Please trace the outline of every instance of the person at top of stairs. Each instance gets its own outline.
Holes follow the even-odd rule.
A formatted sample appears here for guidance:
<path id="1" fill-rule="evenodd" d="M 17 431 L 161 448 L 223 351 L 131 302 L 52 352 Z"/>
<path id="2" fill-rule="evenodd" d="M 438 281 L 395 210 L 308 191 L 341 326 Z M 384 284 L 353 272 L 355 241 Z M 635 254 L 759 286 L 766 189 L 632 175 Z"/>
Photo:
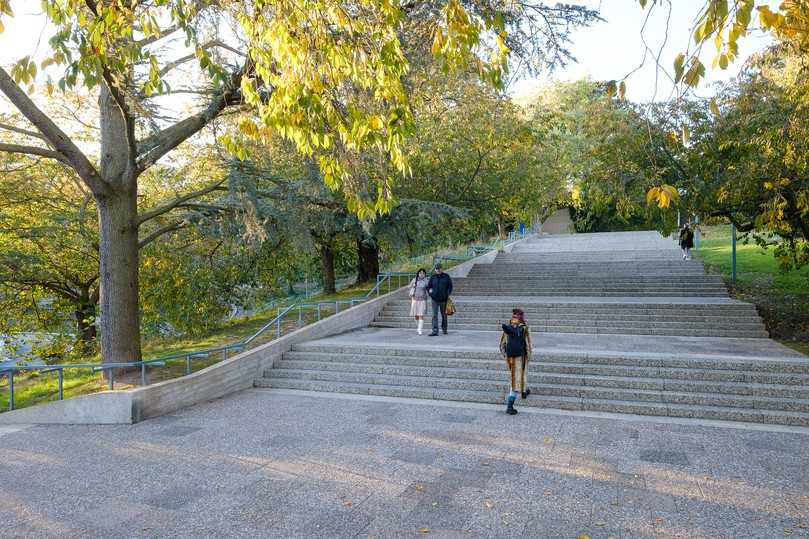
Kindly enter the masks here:
<path id="1" fill-rule="evenodd" d="M 437 263 L 434 267 L 434 271 L 428 283 L 427 290 L 432 302 L 432 332 L 429 336 L 436 336 L 439 334 L 438 315 L 440 311 L 441 317 L 441 328 L 444 334 L 447 335 L 447 314 L 446 310 L 447 304 L 453 289 L 452 281 L 449 275 L 443 272 L 441 264 Z"/>
<path id="2" fill-rule="evenodd" d="M 683 260 L 690 260 L 691 257 L 690 252 L 694 245 L 694 233 L 691 229 L 688 223 L 686 223 L 681 230 L 679 234 L 679 241 L 683 254 Z"/>
<path id="3" fill-rule="evenodd" d="M 518 387 L 523 400 L 531 393 L 526 384 L 528 363 L 532 352 L 532 345 L 529 328 L 525 320 L 523 309 L 515 308 L 512 312 L 512 318 L 508 324 L 502 324 L 503 331 L 500 341 L 500 349 L 504 356 L 510 371 L 510 391 L 507 397 L 507 414 L 514 415 L 518 411 L 513 407 L 517 397 Z"/>
<path id="4" fill-rule="evenodd" d="M 428 296 L 427 289 L 429 282 L 426 269 L 422 268 L 418 270 L 416 275 L 410 283 L 409 295 L 411 299 L 410 316 L 414 316 L 417 323 L 417 334 L 422 336 L 423 330 L 424 317 L 426 313 Z"/>

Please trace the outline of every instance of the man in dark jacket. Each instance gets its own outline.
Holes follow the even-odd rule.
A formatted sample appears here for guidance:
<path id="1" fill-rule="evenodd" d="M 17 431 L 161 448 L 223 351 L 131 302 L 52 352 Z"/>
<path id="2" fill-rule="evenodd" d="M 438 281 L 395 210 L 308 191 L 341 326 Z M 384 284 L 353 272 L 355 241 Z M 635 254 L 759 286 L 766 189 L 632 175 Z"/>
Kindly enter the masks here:
<path id="1" fill-rule="evenodd" d="M 439 334 L 438 317 L 438 313 L 441 312 L 441 328 L 444 334 L 447 334 L 447 317 L 446 310 L 447 302 L 452 292 L 452 281 L 449 275 L 443 272 L 441 264 L 436 264 L 434 268 L 434 272 L 429 281 L 427 287 L 428 293 L 432 301 L 432 332 L 429 336 L 436 336 Z"/>

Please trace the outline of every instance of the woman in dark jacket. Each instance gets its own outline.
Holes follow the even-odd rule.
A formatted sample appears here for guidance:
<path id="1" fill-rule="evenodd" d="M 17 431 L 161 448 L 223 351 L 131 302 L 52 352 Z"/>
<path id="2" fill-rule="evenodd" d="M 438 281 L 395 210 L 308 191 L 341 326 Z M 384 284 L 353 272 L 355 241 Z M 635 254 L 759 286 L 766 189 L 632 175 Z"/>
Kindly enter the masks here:
<path id="1" fill-rule="evenodd" d="M 503 333 L 500 342 L 500 348 L 505 358 L 511 374 L 510 391 L 507 397 L 507 414 L 514 415 L 518 411 L 514 408 L 519 386 L 519 391 L 524 400 L 531 392 L 526 383 L 528 363 L 532 352 L 532 344 L 529 329 L 524 317 L 524 312 L 518 308 L 512 310 L 512 318 L 508 324 L 502 324 Z"/>
<path id="2" fill-rule="evenodd" d="M 690 251 L 694 245 L 694 232 L 690 228 L 688 224 L 685 224 L 680 232 L 679 237 L 680 246 L 683 252 L 683 260 L 691 260 Z"/>

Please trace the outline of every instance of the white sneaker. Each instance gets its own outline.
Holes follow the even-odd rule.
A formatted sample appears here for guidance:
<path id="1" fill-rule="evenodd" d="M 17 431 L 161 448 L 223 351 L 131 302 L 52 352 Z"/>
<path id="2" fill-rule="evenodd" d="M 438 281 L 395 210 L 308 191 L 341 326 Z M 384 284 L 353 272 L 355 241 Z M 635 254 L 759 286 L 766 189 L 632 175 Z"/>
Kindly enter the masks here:
<path id="1" fill-rule="evenodd" d="M 687 259 L 686 255 L 683 255 L 683 260 L 687 260 Z"/>
<path id="2" fill-rule="evenodd" d="M 423 333 L 423 331 L 421 330 L 417 330 L 418 335 L 422 335 Z"/>

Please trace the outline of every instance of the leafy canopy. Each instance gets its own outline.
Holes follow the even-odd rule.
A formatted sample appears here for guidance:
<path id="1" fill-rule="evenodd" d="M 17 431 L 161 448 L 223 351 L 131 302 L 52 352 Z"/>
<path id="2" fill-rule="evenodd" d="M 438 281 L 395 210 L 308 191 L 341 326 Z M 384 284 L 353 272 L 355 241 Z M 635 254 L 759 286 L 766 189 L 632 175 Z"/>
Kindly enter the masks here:
<path id="1" fill-rule="evenodd" d="M 251 107 L 239 124 L 244 134 L 264 142 L 275 132 L 294 142 L 298 150 L 309 156 L 316 155 L 327 185 L 345 191 L 351 209 L 363 217 L 391 209 L 393 175 L 409 174 L 403 144 L 414 128 L 403 77 L 410 67 L 401 43 L 402 20 L 414 12 L 431 27 L 432 51 L 446 69 L 473 65 L 482 79 L 501 85 L 509 49 L 506 40 L 507 19 L 518 28 L 521 7 L 495 7 L 455 1 L 403 4 L 397 0 L 292 0 L 153 0 L 149 2 L 78 0 L 41 0 L 42 8 L 55 30 L 50 39 L 51 54 L 38 67 L 30 56 L 20 59 L 11 71 L 16 82 L 33 85 L 40 70 L 50 66 L 64 69 L 55 84 L 48 79 L 47 90 L 83 85 L 91 89 L 103 81 L 136 105 L 141 98 L 170 92 L 161 39 L 178 31 L 214 87 L 237 85 L 243 102 Z M 369 153 L 386 158 L 393 166 L 390 176 L 368 180 L 363 168 Z M 227 42 L 237 58 L 244 54 L 243 66 L 236 70 L 210 48 L 210 38 Z M 246 158 L 247 148 L 227 136 L 222 142 L 234 154 Z M 0 19 L 12 16 L 10 0 L 0 0 Z"/>

